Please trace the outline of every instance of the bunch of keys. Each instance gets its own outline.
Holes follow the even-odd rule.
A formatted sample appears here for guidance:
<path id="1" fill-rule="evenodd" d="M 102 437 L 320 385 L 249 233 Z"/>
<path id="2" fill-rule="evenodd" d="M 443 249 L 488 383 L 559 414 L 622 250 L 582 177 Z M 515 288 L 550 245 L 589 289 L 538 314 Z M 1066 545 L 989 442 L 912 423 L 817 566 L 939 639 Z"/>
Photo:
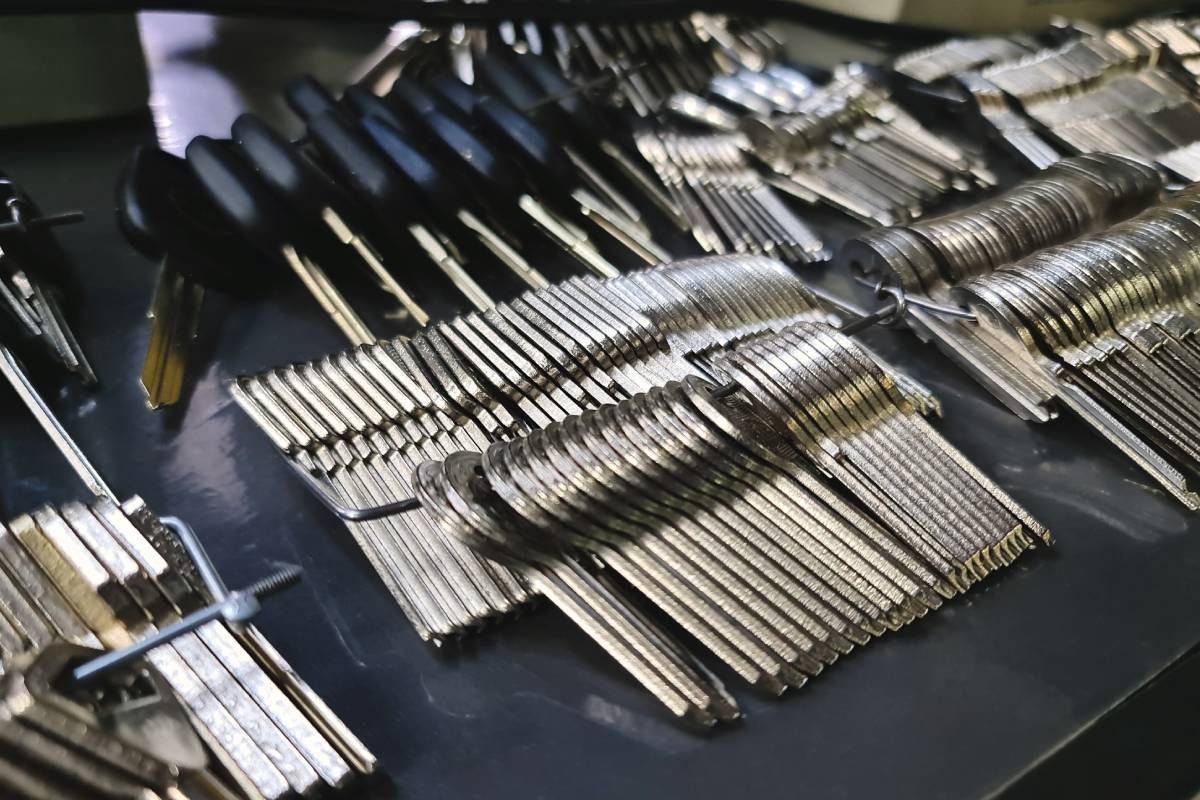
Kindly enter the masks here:
<path id="1" fill-rule="evenodd" d="M 426 513 L 391 514 L 398 506 L 387 499 L 403 495 L 417 465 L 461 449 L 484 451 L 491 442 L 506 440 L 691 374 L 710 374 L 710 361 L 726 346 L 771 333 L 800 320 L 825 321 L 833 317 L 785 265 L 760 256 L 696 258 L 607 279 L 579 278 L 524 295 L 483 313 L 471 313 L 434 325 L 406 341 L 397 340 L 239 379 L 232 389 L 238 404 L 263 430 L 327 507 L 349 523 L 349 530 L 420 635 L 437 643 L 512 611 L 530 599 L 529 589 L 507 570 L 482 562 L 463 543 L 439 530 Z M 922 410 L 936 411 L 936 400 L 925 388 L 906 379 L 905 391 Z"/>
<path id="2" fill-rule="evenodd" d="M 782 46 L 760 23 L 742 18 L 696 13 L 679 19 L 636 22 L 608 22 L 604 24 L 503 20 L 487 26 L 459 24 L 442 29 L 424 28 L 398 41 L 369 68 L 367 78 L 402 74 L 419 79 L 449 71 L 471 85 L 486 78 L 488 61 L 498 54 L 533 55 L 544 59 L 582 85 L 596 87 L 615 105 L 629 108 L 643 118 L 657 113 L 671 94 L 680 91 L 696 91 L 715 75 L 731 72 L 741 67 L 758 69 L 773 60 Z"/>
<path id="3" fill-rule="evenodd" d="M 958 73 L 978 70 L 997 63 L 1016 60 L 1031 54 L 1040 48 L 1035 39 L 1020 34 L 1011 36 L 985 36 L 971 39 L 957 38 L 903 54 L 892 61 L 892 68 L 904 76 L 923 83 L 932 83 L 946 79 Z"/>
<path id="4" fill-rule="evenodd" d="M 665 257 L 630 202 L 601 180 L 605 201 L 588 191 L 566 191 L 571 182 L 598 182 L 554 140 L 514 108 L 494 98 L 487 99 L 463 85 L 442 84 L 439 92 L 401 77 L 382 98 L 360 87 L 349 87 L 339 103 L 311 79 L 289 88 L 289 102 L 306 120 L 317 148 L 351 192 L 362 195 L 384 221 L 401 214 L 427 251 L 436 246 L 459 262 L 464 254 L 472 284 L 487 284 L 490 261 L 497 260 L 528 286 L 538 287 L 546 281 L 527 262 L 540 250 L 565 253 L 594 275 L 617 275 L 620 266 L 657 263 Z M 462 265 L 451 278 L 479 310 L 495 299 L 464 283 Z M 487 248 L 494 258 L 471 258 L 475 240 Z M 439 251 L 435 260 L 445 268 L 446 257 Z M 478 192 L 479 186 L 490 186 L 494 191 Z"/>
<path id="5" fill-rule="evenodd" d="M 1034 123 L 1016 107 L 1016 102 L 998 87 L 976 72 L 962 72 L 955 76 L 957 81 L 969 95 L 978 113 L 993 134 L 1010 150 L 1038 169 L 1044 169 L 1059 160 L 1063 156 L 1035 127 Z"/>
<path id="6" fill-rule="evenodd" d="M 1149 165 L 1118 155 L 1092 154 L 1063 159 L 1005 193 L 947 215 L 907 225 L 866 231 L 847 241 L 838 257 L 842 265 L 877 285 L 903 288 L 909 300 L 905 323 L 922 339 L 933 342 L 1020 417 L 1042 423 L 1056 416 L 1055 389 L 1022 346 L 969 318 L 947 319 L 920 306 L 921 297 L 955 306 L 954 287 L 1050 246 L 1060 244 L 1132 216 L 1158 200 L 1164 187 L 1161 175 Z"/>
<path id="7" fill-rule="evenodd" d="M 775 337 L 739 345 L 720 364 L 729 378 L 766 406 L 797 448 L 836 481 L 959 592 L 1033 546 L 1052 543 L 1048 530 L 984 475 L 918 416 L 884 373 L 852 341 L 828 326 L 800 322 Z"/>
<path id="8" fill-rule="evenodd" d="M 775 172 L 767 181 L 774 187 L 808 203 L 821 202 L 867 223 L 889 225 L 919 217 L 928 206 L 955 192 L 995 185 L 995 177 L 976 159 L 951 142 L 932 133 L 891 99 L 888 88 L 863 65 L 840 66 L 829 81 L 820 86 L 809 76 L 789 66 L 776 64 L 759 73 L 739 73 L 714 80 L 703 95 L 686 94 L 674 97 L 669 109 L 693 122 L 722 131 L 727 138 Z"/>
<path id="9" fill-rule="evenodd" d="M 37 393 L 11 352 L 0 346 L 0 369 L 94 497 L 90 502 L 43 507 L 0 526 L 0 665 L 7 665 L 25 652 L 61 640 L 88 647 L 106 647 L 114 651 L 73 667 L 73 680 L 83 684 L 144 655 L 175 692 L 228 783 L 250 800 L 277 800 L 327 787 L 342 788 L 375 771 L 376 760 L 257 630 L 245 624 L 263 598 L 295 583 L 298 575 L 288 571 L 239 592 L 227 591 L 192 531 L 182 521 L 156 517 L 137 497 L 122 503 Z"/>
<path id="10" fill-rule="evenodd" d="M 754 168 L 747 156 L 748 139 L 737 133 L 687 134 L 675 130 L 648 128 L 638 133 L 635 138 L 639 153 L 654 169 L 669 195 L 689 220 L 693 237 L 702 249 L 711 253 L 761 253 L 796 263 L 825 261 L 829 254 L 818 234 L 786 206 L 779 195 Z"/>
<path id="11" fill-rule="evenodd" d="M 137 661 L 85 685 L 74 680 L 74 667 L 103 655 L 100 650 L 56 640 L 6 661 L 0 684 L 0 787 L 5 797 L 15 800 L 44 800 L 51 797 L 66 800 L 139 800 L 152 797 L 233 800 L 236 796 L 207 771 L 208 761 L 204 745 L 194 730 L 192 721 L 161 674 L 146 661 Z"/>
<path id="12" fill-rule="evenodd" d="M 39 358 L 47 358 L 64 370 L 77 376 L 85 386 L 95 385 L 97 378 L 84 352 L 66 320 L 60 301 L 60 290 L 54 283 L 54 269 L 61 266 L 63 256 L 49 229 L 82 221 L 82 212 L 69 212 L 45 215 L 12 179 L 0 174 L 0 198 L 7 218 L 0 222 L 0 303 L 7 325 L 16 335 L 8 344 L 16 347 L 30 342 Z"/>
<path id="13" fill-rule="evenodd" d="M 934 432 L 924 426 L 867 355 L 825 325 L 800 323 L 737 348 L 716 363 L 734 381 L 719 388 L 694 376 L 552 424 L 478 453 L 460 452 L 416 468 L 413 500 L 403 514 L 428 513 L 446 534 L 516 570 L 531 588 L 563 611 L 680 719 L 709 726 L 737 718 L 737 704 L 702 663 L 647 620 L 628 599 L 584 566 L 593 558 L 687 631 L 741 678 L 772 695 L 803 684 L 852 649 L 918 618 L 1037 543 L 1050 544 L 1048 532 Z"/>
<path id="14" fill-rule="evenodd" d="M 1180 19 L 1159 18 L 1105 31 L 1084 32 L 1064 44 L 991 62 L 976 69 L 965 69 L 955 77 L 976 100 L 985 120 L 993 125 L 999 135 L 1038 168 L 1049 164 L 1056 149 L 1067 153 L 1116 152 L 1154 160 L 1165 154 L 1160 164 L 1190 179 L 1196 169 L 1178 152 L 1194 142 L 1200 108 L 1193 99 L 1200 40 Z"/>
<path id="15" fill-rule="evenodd" d="M 1040 251 L 1020 261 L 960 284 L 952 293 L 975 312 L 981 326 L 1020 349 L 1050 383 L 1057 399 L 1133 460 L 1189 510 L 1200 509 L 1195 483 L 1200 470 L 1200 431 L 1196 424 L 1200 393 L 1200 320 L 1194 309 L 1200 282 L 1194 256 L 1200 243 L 1200 190 L 1190 187 L 1137 216 L 1091 236 Z"/>

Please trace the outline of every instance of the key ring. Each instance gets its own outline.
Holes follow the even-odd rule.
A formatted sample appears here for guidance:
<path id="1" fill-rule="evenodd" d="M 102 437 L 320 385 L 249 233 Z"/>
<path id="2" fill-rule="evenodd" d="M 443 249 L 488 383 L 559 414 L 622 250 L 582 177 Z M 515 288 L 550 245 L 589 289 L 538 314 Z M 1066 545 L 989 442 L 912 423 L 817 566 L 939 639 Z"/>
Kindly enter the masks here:
<path id="1" fill-rule="evenodd" d="M 873 281 L 857 274 L 853 279 L 858 283 L 871 289 L 876 297 L 891 296 L 898 307 L 894 318 L 887 319 L 879 324 L 890 325 L 898 323 L 910 305 L 940 315 L 976 323 L 977 319 L 975 314 L 962 308 L 941 304 L 924 297 L 910 295 L 903 288 L 885 283 L 884 279 Z"/>

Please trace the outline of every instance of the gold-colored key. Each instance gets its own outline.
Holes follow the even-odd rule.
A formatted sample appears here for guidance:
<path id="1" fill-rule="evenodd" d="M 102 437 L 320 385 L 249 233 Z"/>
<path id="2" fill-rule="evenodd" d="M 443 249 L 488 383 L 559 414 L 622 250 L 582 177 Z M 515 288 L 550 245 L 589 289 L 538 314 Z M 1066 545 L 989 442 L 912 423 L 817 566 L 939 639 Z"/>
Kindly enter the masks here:
<path id="1" fill-rule="evenodd" d="M 205 288 L 172 269 L 168 261 L 164 261 L 157 282 L 151 306 L 148 313 L 149 327 L 149 338 L 140 378 L 149 406 L 154 409 L 175 404 L 181 398 L 185 377 L 189 347 L 197 335 Z"/>

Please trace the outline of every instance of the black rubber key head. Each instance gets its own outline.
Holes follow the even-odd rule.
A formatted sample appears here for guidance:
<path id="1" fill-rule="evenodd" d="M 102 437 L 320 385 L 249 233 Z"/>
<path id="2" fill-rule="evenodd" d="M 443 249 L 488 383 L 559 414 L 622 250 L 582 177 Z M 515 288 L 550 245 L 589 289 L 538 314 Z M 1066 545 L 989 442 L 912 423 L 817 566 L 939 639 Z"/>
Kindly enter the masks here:
<path id="1" fill-rule="evenodd" d="M 232 125 L 233 138 L 256 169 L 259 175 L 274 191 L 287 198 L 288 202 L 302 213 L 319 219 L 325 208 L 332 208 L 344 218 L 353 213 L 353 202 L 332 180 L 310 161 L 295 145 L 253 114 L 243 114 Z"/>
<path id="2" fill-rule="evenodd" d="M 206 136 L 198 136 L 187 146 L 186 155 L 188 164 L 212 200 L 261 253 L 269 256 L 272 263 L 280 261 L 280 251 L 285 244 L 296 244 L 304 238 L 303 233 L 292 230 L 292 225 L 278 200 L 251 167 L 238 157 L 230 142 L 219 142 Z"/>
<path id="3" fill-rule="evenodd" d="M 347 184 L 352 186 L 368 200 L 379 218 L 392 224 L 398 224 L 419 214 L 414 192 L 406 186 L 395 168 L 358 125 L 349 121 L 339 114 L 326 112 L 309 120 L 308 130 L 313 141 Z"/>
<path id="4" fill-rule="evenodd" d="M 246 239 L 211 200 L 184 160 L 153 147 L 140 145 L 134 152 L 118 183 L 116 201 L 118 221 L 125 236 L 136 249 L 151 258 L 160 259 L 169 254 L 174 268 L 189 279 L 209 288 L 231 292 L 241 292 L 261 287 L 262 282 L 254 279 L 262 274 L 259 257 Z"/>
<path id="5" fill-rule="evenodd" d="M 325 86 L 309 75 L 304 75 L 288 84 L 284 89 L 284 95 L 286 103 L 293 112 L 302 119 L 306 121 L 321 113 L 341 110 L 334 97 Z"/>

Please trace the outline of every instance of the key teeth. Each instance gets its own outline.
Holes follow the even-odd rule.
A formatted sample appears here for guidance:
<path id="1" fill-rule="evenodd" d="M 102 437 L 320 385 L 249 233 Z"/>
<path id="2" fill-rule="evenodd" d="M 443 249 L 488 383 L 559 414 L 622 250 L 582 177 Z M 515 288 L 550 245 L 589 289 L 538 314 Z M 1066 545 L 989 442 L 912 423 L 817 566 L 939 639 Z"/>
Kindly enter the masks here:
<path id="1" fill-rule="evenodd" d="M 760 672 L 758 677 L 751 684 L 756 690 L 766 695 L 777 697 L 781 696 L 791 687 L 802 685 L 807 679 L 800 675 L 794 680 L 786 680 L 777 675 L 771 675 L 765 672 Z"/>

